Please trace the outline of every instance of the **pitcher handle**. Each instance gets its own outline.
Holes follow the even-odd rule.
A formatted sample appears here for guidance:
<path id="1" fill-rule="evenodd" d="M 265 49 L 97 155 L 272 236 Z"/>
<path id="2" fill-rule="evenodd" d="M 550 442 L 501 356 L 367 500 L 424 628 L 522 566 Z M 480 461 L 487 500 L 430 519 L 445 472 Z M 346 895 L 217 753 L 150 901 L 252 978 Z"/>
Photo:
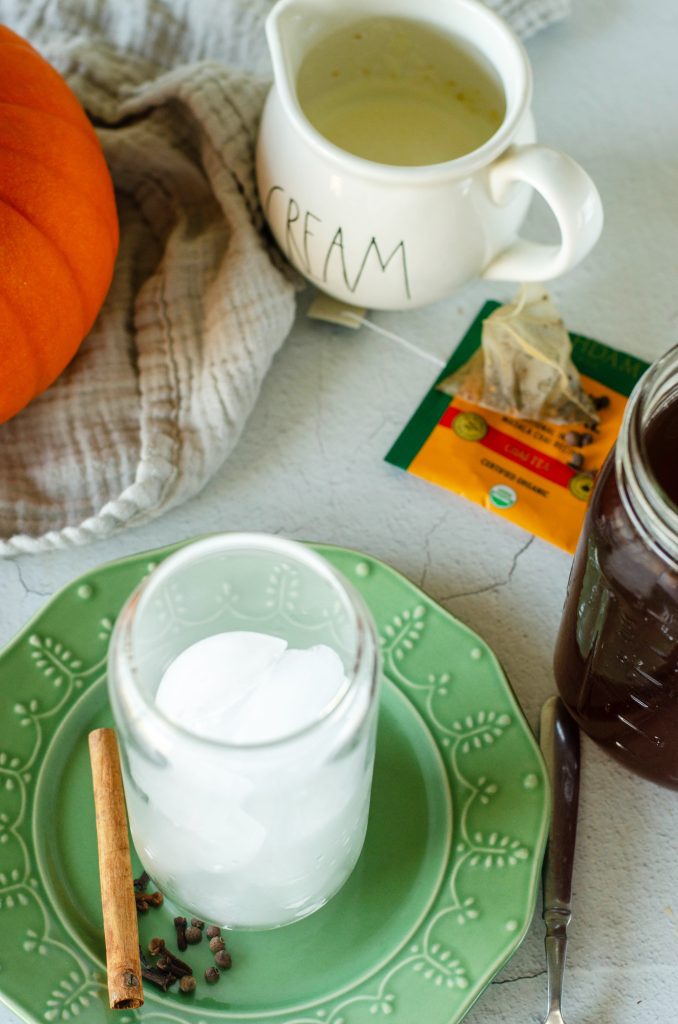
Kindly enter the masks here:
<path id="1" fill-rule="evenodd" d="M 603 211 L 600 196 L 591 178 L 575 161 L 560 151 L 536 144 L 512 147 L 488 169 L 490 194 L 495 203 L 501 205 L 507 199 L 513 182 L 524 182 L 537 191 L 551 208 L 561 232 L 560 245 L 541 244 L 521 238 L 496 256 L 483 271 L 483 277 L 494 280 L 543 281 L 557 277 L 572 268 L 586 256 L 596 243 L 603 227 Z"/>

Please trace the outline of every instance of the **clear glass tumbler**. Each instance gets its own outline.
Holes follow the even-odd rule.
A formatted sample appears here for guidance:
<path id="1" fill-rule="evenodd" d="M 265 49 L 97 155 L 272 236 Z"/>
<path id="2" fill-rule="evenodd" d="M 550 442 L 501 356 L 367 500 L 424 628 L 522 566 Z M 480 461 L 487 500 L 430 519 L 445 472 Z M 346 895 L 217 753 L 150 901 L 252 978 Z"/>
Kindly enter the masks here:
<path id="1" fill-rule="evenodd" d="M 188 545 L 170 556 L 139 585 L 122 609 L 112 639 L 109 658 L 109 693 L 121 745 L 127 803 L 134 845 L 145 868 L 168 898 L 198 916 L 231 928 L 272 928 L 303 918 L 324 904 L 347 880 L 361 852 L 368 819 L 378 702 L 379 657 L 373 622 L 361 598 L 326 560 L 301 544 L 263 534 L 217 535 Z M 311 723 L 267 743 L 225 743 L 203 738 L 170 721 L 155 705 L 155 695 L 165 670 L 184 649 L 207 636 L 233 630 L 264 633 L 285 639 L 291 648 L 302 649 L 324 643 L 334 649 L 343 661 L 345 680 L 339 692 Z"/>

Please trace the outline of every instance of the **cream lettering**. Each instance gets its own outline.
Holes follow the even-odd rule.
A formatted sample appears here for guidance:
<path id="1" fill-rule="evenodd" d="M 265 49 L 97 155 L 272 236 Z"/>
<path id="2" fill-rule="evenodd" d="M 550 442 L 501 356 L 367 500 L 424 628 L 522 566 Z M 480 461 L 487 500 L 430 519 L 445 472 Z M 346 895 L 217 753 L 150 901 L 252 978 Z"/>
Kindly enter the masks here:
<path id="1" fill-rule="evenodd" d="M 283 198 L 285 190 L 282 186 L 274 185 L 269 189 L 264 206 L 267 219 L 277 221 L 281 226 L 278 236 L 284 239 L 283 248 L 291 262 L 303 270 L 305 274 L 323 283 L 331 282 L 333 275 L 339 274 L 345 286 L 351 293 L 355 293 L 364 277 L 375 272 L 400 275 L 405 298 L 411 299 L 405 242 L 400 240 L 390 248 L 372 234 L 365 246 L 356 247 L 347 236 L 344 228 L 339 224 L 327 241 L 323 241 L 323 234 L 313 230 L 313 226 L 322 224 L 323 220 L 309 209 L 303 209 L 293 196 L 287 196 L 287 200 L 283 207 L 272 210 L 274 196 L 279 192 Z"/>

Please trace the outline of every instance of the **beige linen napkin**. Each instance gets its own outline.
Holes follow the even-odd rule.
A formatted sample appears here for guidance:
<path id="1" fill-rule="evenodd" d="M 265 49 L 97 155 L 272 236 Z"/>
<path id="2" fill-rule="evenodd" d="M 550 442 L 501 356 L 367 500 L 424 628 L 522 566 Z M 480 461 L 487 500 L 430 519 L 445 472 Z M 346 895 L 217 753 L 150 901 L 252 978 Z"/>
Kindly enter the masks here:
<path id="1" fill-rule="evenodd" d="M 54 385 L 14 419 L 0 427 L 0 556 L 85 543 L 147 520 L 199 492 L 232 450 L 254 403 L 270 361 L 290 330 L 294 313 L 294 287 L 280 271 L 264 243 L 252 169 L 256 126 L 266 90 L 268 64 L 263 25 L 271 3 L 261 0 L 0 0 L 0 19 L 27 38 L 63 73 L 94 120 L 116 187 L 122 241 L 112 288 L 95 326 L 72 363 Z M 567 0 L 491 0 L 524 36 L 567 13 Z"/>

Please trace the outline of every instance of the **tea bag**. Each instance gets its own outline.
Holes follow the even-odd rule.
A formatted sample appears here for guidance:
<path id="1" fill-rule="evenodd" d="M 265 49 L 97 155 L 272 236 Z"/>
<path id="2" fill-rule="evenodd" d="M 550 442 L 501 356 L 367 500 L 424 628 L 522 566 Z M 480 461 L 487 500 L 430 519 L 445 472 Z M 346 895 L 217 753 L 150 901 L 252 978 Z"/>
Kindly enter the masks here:
<path id="1" fill-rule="evenodd" d="M 586 421 L 597 423 L 599 418 L 591 398 L 582 388 L 578 372 L 571 359 L 571 342 L 563 321 L 544 287 L 538 284 L 527 284 L 522 287 L 513 301 L 496 309 L 483 323 L 481 346 L 468 362 L 438 385 L 439 391 L 516 418 L 546 421 L 562 424 Z"/>

